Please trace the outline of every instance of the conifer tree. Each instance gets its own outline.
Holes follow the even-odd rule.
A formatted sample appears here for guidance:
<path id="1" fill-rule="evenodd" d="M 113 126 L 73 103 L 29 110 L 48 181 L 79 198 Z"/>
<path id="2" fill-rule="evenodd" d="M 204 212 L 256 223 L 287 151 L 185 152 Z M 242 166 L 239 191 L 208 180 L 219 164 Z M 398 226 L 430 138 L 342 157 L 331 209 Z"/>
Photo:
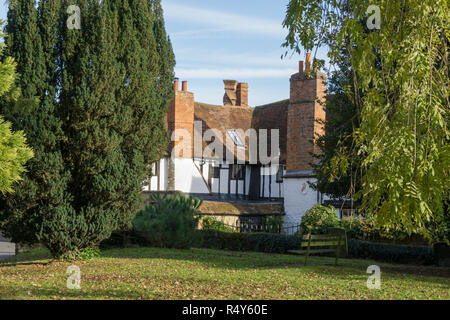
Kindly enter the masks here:
<path id="1" fill-rule="evenodd" d="M 174 60 L 170 42 L 165 33 L 161 9 L 155 10 L 153 3 L 147 0 L 83 0 L 71 1 L 49 0 L 39 2 L 37 18 L 29 22 L 34 26 L 39 26 L 34 35 L 36 44 L 42 49 L 38 60 L 30 59 L 33 64 L 39 64 L 39 79 L 25 78 L 23 84 L 39 85 L 39 89 L 27 96 L 38 96 L 42 126 L 30 128 L 30 133 L 42 138 L 45 144 L 40 145 L 39 140 L 35 140 L 44 161 L 31 170 L 30 181 L 42 197 L 34 202 L 34 209 L 27 209 L 31 202 L 24 200 L 24 207 L 16 210 L 12 201 L 8 200 L 3 201 L 2 215 L 7 219 L 7 232 L 14 238 L 19 228 L 26 228 L 28 236 L 15 239 L 31 242 L 37 240 L 47 246 L 55 257 L 75 255 L 85 248 L 94 246 L 108 237 L 114 230 L 128 226 L 141 205 L 141 193 L 144 179 L 149 173 L 150 164 L 161 157 L 167 144 L 167 136 L 164 119 L 171 96 Z M 66 25 L 69 4 L 80 7 L 81 29 L 69 29 Z M 10 39 L 23 46 L 18 27 Z M 11 28 L 15 28 L 16 20 L 17 10 L 10 13 Z M 34 0 L 17 1 L 23 10 L 26 1 L 34 4 Z M 45 182 L 41 187 L 41 176 L 36 176 L 36 172 L 44 173 Z M 16 47 L 17 56 L 23 55 L 22 48 Z M 31 118 L 24 122 L 34 123 Z M 160 24 L 156 29 L 155 20 Z M 10 5 L 15 9 L 16 2 Z M 47 172 L 48 167 L 54 171 Z"/>
<path id="2" fill-rule="evenodd" d="M 25 170 L 24 164 L 33 156 L 33 152 L 26 144 L 26 139 L 23 132 L 12 132 L 10 123 L 4 121 L 0 114 L 0 194 L 13 193 L 13 183 L 21 180 L 21 175 Z M 16 65 L 14 61 L 11 57 L 6 57 L 3 61 L 0 58 L 0 97 L 9 100 L 15 100 L 20 92 L 14 86 L 16 75 L 15 71 Z M 4 37 L 3 28 L 3 22 L 0 20 L 0 37 Z M 0 57 L 5 47 L 5 43 L 0 43 Z"/>
<path id="3" fill-rule="evenodd" d="M 23 130 L 27 137 L 28 142 L 34 151 L 35 157 L 27 163 L 27 172 L 20 183 L 15 187 L 15 194 L 0 197 L 0 220 L 2 220 L 2 231 L 16 242 L 27 243 L 34 243 L 42 240 L 42 225 L 46 218 L 67 210 L 67 201 L 65 192 L 68 174 L 65 170 L 60 148 L 60 144 L 62 137 L 61 122 L 54 114 L 56 85 L 50 70 L 52 54 L 45 56 L 46 52 L 52 52 L 52 46 L 47 43 L 47 47 L 43 48 L 41 35 L 46 38 L 39 30 L 50 30 L 48 25 L 41 25 L 39 19 L 36 0 L 22 0 L 20 1 L 10 1 L 9 5 L 6 43 L 9 47 L 5 54 L 13 57 L 17 64 L 18 75 L 16 85 L 21 88 L 22 96 L 18 104 L 4 103 L 0 106 L 2 114 L 13 123 L 13 130 Z"/>

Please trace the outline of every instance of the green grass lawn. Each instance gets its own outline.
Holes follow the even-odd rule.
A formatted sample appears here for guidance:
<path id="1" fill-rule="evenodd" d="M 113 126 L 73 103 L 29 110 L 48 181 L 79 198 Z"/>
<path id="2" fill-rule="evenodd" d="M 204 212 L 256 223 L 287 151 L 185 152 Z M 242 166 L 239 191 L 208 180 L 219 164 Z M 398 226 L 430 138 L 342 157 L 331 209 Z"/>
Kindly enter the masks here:
<path id="1" fill-rule="evenodd" d="M 0 263 L 0 299 L 450 299 L 450 270 L 444 268 L 386 264 L 367 260 L 340 259 L 340 266 L 334 266 L 334 259 L 325 257 L 312 257 L 308 266 L 303 266 L 303 258 L 299 256 L 219 251 L 202 249 L 178 250 L 147 248 L 130 248 L 103 251 L 102 257 L 87 261 L 67 262 L 50 262 L 48 253 L 44 250 L 35 250 Z M 370 290 L 365 286 L 369 274 L 366 274 L 367 267 L 373 264 L 379 265 L 381 269 L 381 290 Z M 66 285 L 67 277 L 66 268 L 76 264 L 81 270 L 81 290 L 69 290 Z"/>

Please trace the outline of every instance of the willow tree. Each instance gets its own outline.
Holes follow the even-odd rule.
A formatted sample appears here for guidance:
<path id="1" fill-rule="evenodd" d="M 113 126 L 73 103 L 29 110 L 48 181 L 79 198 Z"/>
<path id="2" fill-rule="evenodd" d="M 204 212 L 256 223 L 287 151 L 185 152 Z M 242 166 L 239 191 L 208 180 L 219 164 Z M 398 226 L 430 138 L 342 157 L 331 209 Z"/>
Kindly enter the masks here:
<path id="1" fill-rule="evenodd" d="M 450 183 L 448 165 L 450 161 L 449 137 L 448 62 L 449 24 L 447 0 L 413 0 L 405 1 L 373 0 L 349 0 L 345 1 L 331 0 L 290 0 L 284 25 L 289 32 L 284 45 L 292 50 L 298 51 L 302 48 L 309 50 L 325 45 L 329 47 L 332 63 L 339 54 L 340 47 L 348 48 L 354 79 L 352 89 L 356 96 L 355 101 L 361 113 L 361 126 L 354 133 L 355 148 L 360 155 L 365 155 L 362 164 L 362 190 L 356 195 L 362 199 L 365 210 L 374 214 L 379 224 L 389 229 L 400 229 L 420 233 L 430 238 L 434 230 L 441 228 L 444 215 L 445 204 L 448 200 Z M 349 156 L 344 150 L 335 161 L 335 172 L 347 167 Z"/>

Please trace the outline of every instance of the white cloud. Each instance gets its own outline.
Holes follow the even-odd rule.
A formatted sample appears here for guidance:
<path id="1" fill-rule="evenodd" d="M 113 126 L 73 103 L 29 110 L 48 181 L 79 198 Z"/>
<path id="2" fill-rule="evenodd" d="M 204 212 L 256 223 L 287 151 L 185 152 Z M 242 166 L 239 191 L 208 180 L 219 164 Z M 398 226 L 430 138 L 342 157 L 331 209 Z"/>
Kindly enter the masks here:
<path id="1" fill-rule="evenodd" d="M 213 29 L 195 30 L 182 31 L 173 33 L 173 35 L 190 35 L 204 32 L 212 34 L 215 32 L 229 31 L 256 34 L 266 36 L 282 37 L 284 33 L 281 23 L 277 21 L 235 14 L 221 12 L 216 10 L 195 8 L 182 5 L 167 3 L 163 5 L 166 18 L 179 21 L 192 22 L 195 24 L 213 27 Z"/>
<path id="2" fill-rule="evenodd" d="M 285 69 L 277 68 L 235 68 L 237 69 L 229 68 L 176 68 L 176 76 L 188 79 L 213 79 L 217 78 L 222 79 L 233 78 L 231 79 L 254 78 L 288 78 L 295 72 L 290 68 L 283 68 Z"/>

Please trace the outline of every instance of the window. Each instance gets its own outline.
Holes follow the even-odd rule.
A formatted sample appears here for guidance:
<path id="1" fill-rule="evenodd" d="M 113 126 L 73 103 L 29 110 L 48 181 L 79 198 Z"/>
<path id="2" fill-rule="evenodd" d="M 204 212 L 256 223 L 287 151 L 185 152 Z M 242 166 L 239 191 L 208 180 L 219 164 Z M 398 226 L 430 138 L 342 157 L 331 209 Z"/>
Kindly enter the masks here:
<path id="1" fill-rule="evenodd" d="M 283 183 L 284 169 L 284 168 L 281 164 L 278 168 L 278 170 L 276 176 L 276 183 Z"/>
<path id="2" fill-rule="evenodd" d="M 159 176 L 159 162 L 156 162 L 152 164 L 152 177 L 157 176 Z"/>
<path id="3" fill-rule="evenodd" d="M 219 179 L 220 177 L 220 169 L 219 167 L 215 167 L 211 164 L 210 163 L 209 170 L 209 176 L 210 178 Z"/>
<path id="4" fill-rule="evenodd" d="M 231 179 L 232 180 L 244 180 L 245 174 L 245 165 L 240 165 L 232 164 L 234 165 L 230 165 Z"/>
<path id="5" fill-rule="evenodd" d="M 240 138 L 237 134 L 235 130 L 227 130 L 228 135 L 230 136 L 234 143 L 238 148 L 242 148 L 245 149 L 245 145 L 244 144 Z"/>

